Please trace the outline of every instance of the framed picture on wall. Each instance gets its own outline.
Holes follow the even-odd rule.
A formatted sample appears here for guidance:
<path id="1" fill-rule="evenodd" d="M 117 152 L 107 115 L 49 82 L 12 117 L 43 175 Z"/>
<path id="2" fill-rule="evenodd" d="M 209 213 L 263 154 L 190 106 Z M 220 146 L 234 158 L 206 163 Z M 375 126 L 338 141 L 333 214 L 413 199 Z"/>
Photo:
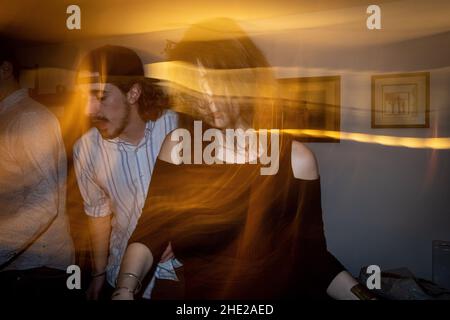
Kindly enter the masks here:
<path id="1" fill-rule="evenodd" d="M 419 73 L 389 74 L 372 76 L 372 107 L 371 128 L 429 128 L 429 108 L 430 90 L 429 82 L 430 77 L 428 72 L 423 72 Z"/>
<path id="2" fill-rule="evenodd" d="M 296 135 L 298 140 L 306 142 L 340 142 L 340 76 L 323 76 L 321 77 L 311 77 L 287 78 L 279 79 L 279 95 L 281 99 L 282 115 L 282 127 L 285 129 L 311 129 L 311 132 L 319 134 L 317 135 L 306 134 L 299 131 L 300 135 Z"/>

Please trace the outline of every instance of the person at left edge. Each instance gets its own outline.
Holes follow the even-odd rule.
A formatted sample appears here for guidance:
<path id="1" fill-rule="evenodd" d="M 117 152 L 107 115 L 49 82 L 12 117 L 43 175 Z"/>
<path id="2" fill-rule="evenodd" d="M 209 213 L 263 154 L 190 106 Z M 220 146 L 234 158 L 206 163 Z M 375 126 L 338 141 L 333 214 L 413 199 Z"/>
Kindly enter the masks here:
<path id="1" fill-rule="evenodd" d="M 47 108 L 31 98 L 28 94 L 28 89 L 20 88 L 19 81 L 20 67 L 15 55 L 14 48 L 9 46 L 7 42 L 0 39 L 0 255 L 0 299 L 67 299 L 77 297 L 77 290 L 69 290 L 66 283 L 68 276 L 66 269 L 74 263 L 74 246 L 70 236 L 69 223 L 65 208 L 67 167 L 65 150 L 59 124 L 55 117 Z"/>

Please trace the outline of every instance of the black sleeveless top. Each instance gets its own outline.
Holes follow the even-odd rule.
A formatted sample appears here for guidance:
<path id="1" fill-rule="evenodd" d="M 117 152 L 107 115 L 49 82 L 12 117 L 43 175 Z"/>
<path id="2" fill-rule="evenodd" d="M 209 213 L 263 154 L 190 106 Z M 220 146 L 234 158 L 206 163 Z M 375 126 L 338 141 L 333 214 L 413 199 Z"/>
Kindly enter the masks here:
<path id="1" fill-rule="evenodd" d="M 327 288 L 332 279 L 345 268 L 327 250 L 323 227 L 321 203 L 320 178 L 313 180 L 297 179 L 293 176 L 291 162 L 292 137 L 284 136 L 279 162 L 278 174 L 262 177 L 259 164 L 205 164 L 175 165 L 158 159 L 152 177 L 145 205 L 137 226 L 129 242 L 140 242 L 149 247 L 153 254 L 155 261 L 159 260 L 166 246 L 171 242 L 175 256 L 184 264 L 186 299 L 241 299 L 292 298 L 325 298 Z M 149 275 L 153 274 L 155 263 Z M 147 275 L 146 282 L 152 278 Z"/>

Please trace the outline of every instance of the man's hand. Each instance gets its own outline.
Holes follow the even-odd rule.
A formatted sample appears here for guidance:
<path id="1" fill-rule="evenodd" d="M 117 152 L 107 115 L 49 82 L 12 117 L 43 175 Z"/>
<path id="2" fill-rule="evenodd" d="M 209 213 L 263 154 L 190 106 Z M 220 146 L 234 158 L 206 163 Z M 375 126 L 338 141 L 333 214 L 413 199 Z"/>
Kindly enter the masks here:
<path id="1" fill-rule="evenodd" d="M 160 262 L 161 263 L 165 262 L 173 258 L 174 258 L 174 254 L 172 249 L 171 242 L 169 242 L 169 243 L 162 255 Z"/>
<path id="2" fill-rule="evenodd" d="M 87 299 L 92 300 L 98 300 L 105 283 L 106 275 L 101 273 L 107 268 L 108 263 L 109 245 L 111 230 L 111 214 L 104 217 L 89 217 L 88 220 L 89 233 L 90 235 L 92 248 L 91 253 L 93 264 L 92 268 L 95 273 L 92 279 L 88 289 L 86 292 Z"/>
<path id="3" fill-rule="evenodd" d="M 104 285 L 106 276 L 104 273 L 103 275 L 96 277 L 93 278 L 86 292 L 86 296 L 87 300 L 99 300 L 100 295 Z"/>
<path id="4" fill-rule="evenodd" d="M 360 300 L 351 290 L 354 286 L 358 284 L 358 283 L 352 276 L 348 271 L 342 271 L 334 278 L 330 284 L 327 289 L 327 294 L 334 299 L 339 300 Z"/>

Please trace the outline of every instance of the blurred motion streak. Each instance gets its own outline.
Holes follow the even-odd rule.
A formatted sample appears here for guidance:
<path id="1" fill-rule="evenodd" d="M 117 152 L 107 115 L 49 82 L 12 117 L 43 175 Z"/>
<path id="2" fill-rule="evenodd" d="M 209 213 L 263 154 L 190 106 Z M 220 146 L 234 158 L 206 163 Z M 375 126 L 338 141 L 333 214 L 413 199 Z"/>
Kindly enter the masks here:
<path id="1" fill-rule="evenodd" d="M 450 149 L 450 138 L 445 137 L 437 138 L 427 138 L 405 137 L 381 135 L 376 135 L 359 133 L 322 130 L 302 129 L 285 129 L 281 131 L 297 136 L 308 136 L 323 137 L 338 138 L 353 141 L 367 143 L 371 143 L 397 147 L 418 148 L 443 149 Z"/>

